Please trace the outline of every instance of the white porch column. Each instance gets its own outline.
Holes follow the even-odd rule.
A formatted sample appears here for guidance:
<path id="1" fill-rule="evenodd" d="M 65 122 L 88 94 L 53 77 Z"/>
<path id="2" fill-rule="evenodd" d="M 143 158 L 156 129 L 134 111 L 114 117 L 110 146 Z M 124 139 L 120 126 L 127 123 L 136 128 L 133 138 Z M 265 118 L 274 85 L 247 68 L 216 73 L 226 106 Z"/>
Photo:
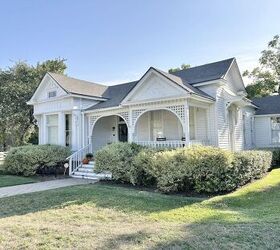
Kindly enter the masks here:
<path id="1" fill-rule="evenodd" d="M 41 115 L 34 115 L 35 118 L 37 122 L 37 124 L 36 124 L 38 128 L 38 143 L 39 145 L 44 143 L 42 143 L 43 137 L 43 116 Z"/>
<path id="2" fill-rule="evenodd" d="M 129 143 L 133 142 L 133 132 L 132 117 L 132 110 L 130 109 L 128 113 L 129 117 L 128 132 L 128 142 L 131 142 Z"/>
<path id="3" fill-rule="evenodd" d="M 82 147 L 82 118 L 81 111 L 78 109 L 74 109 L 72 112 L 72 150 L 76 151 Z"/>
<path id="4" fill-rule="evenodd" d="M 185 106 L 185 119 L 184 126 L 185 138 L 185 142 L 186 146 L 189 146 L 190 144 L 190 137 L 189 122 L 189 106 L 187 100 L 184 106 Z"/>
<path id="5" fill-rule="evenodd" d="M 48 143 L 47 142 L 47 135 L 48 137 L 47 133 L 48 135 L 47 130 L 47 119 L 46 114 L 43 114 L 42 116 L 42 120 L 41 125 L 42 123 L 41 136 L 41 142 L 39 143 L 44 144 Z"/>
<path id="6" fill-rule="evenodd" d="M 65 114 L 63 112 L 59 112 L 58 117 L 58 144 L 62 146 L 65 146 Z"/>

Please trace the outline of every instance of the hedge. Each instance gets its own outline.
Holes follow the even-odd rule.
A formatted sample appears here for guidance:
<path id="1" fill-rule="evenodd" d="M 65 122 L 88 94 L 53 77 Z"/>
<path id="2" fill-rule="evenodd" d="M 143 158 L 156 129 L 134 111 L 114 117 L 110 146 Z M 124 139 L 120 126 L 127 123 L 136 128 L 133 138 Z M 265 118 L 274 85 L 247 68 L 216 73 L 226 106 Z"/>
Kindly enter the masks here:
<path id="1" fill-rule="evenodd" d="M 280 164 L 280 148 L 263 148 L 259 150 L 261 150 L 268 151 L 272 153 L 272 165 L 275 166 L 279 166 Z"/>
<path id="2" fill-rule="evenodd" d="M 140 152 L 143 147 L 133 143 L 132 144 L 120 142 L 119 143 L 115 143 L 108 145 L 102 149 L 96 152 L 95 159 L 95 172 L 111 171 L 113 179 L 122 182 L 128 182 L 134 184 L 138 184 L 138 169 L 134 167 L 133 162 L 134 157 Z"/>
<path id="3" fill-rule="evenodd" d="M 124 143 L 118 143 L 107 146 L 96 153 L 96 169 L 101 172 L 105 170 L 111 172 L 113 179 L 135 185 L 141 185 L 148 186 L 156 184 L 159 191 L 167 193 L 172 192 L 186 192 L 192 190 L 202 193 L 210 193 L 229 192 L 245 184 L 254 179 L 261 178 L 270 167 L 272 158 L 272 153 L 267 151 L 252 151 L 232 152 L 213 147 L 198 146 L 168 150 L 158 150 L 143 148 L 134 144 Z"/>
<path id="4" fill-rule="evenodd" d="M 51 171 L 56 172 L 56 169 L 61 167 L 65 160 L 71 153 L 70 149 L 66 147 L 54 145 L 27 145 L 29 146 L 24 146 L 12 148 L 8 153 L 5 159 L 3 167 L 4 171 L 10 174 L 28 176 L 32 176 L 38 173 L 43 173 L 47 170 L 49 172 Z"/>

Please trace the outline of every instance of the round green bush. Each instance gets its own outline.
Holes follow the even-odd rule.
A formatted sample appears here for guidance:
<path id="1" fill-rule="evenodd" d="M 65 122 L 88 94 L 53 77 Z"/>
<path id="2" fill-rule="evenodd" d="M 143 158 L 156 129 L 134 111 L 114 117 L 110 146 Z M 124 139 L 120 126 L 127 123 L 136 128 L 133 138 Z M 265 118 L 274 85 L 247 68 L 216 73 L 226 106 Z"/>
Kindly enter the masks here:
<path id="1" fill-rule="evenodd" d="M 140 151 L 143 147 L 133 143 L 127 143 L 119 142 L 108 145 L 96 152 L 95 157 L 95 171 L 97 172 L 110 171 L 112 174 L 112 178 L 117 181 L 131 183 L 135 185 L 137 182 L 138 177 L 137 175 L 138 171 L 134 168 L 136 167 L 133 163 L 134 158 Z"/>
<path id="2" fill-rule="evenodd" d="M 28 176 L 32 176 L 41 171 L 45 168 L 55 168 L 65 161 L 65 160 L 71 153 L 70 149 L 66 147 L 54 145 L 27 145 L 29 146 L 24 146 L 12 148 L 8 153 L 5 159 L 4 166 L 3 165 L 4 171 L 10 174 Z"/>

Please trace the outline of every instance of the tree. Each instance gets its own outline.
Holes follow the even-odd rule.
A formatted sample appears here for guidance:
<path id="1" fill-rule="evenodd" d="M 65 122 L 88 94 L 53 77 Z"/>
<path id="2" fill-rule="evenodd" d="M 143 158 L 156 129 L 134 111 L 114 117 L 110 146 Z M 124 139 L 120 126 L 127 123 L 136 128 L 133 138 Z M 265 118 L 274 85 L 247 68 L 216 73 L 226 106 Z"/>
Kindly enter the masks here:
<path id="1" fill-rule="evenodd" d="M 36 135 L 35 118 L 34 120 L 32 107 L 26 104 L 26 103 L 32 96 L 44 76 L 47 72 L 54 72 L 63 74 L 66 68 L 65 59 L 56 59 L 54 60 L 48 60 L 42 63 L 39 63 L 35 66 L 31 66 L 24 62 L 19 62 L 6 70 L 0 70 L 0 145 L 2 145 L 3 150 L 6 150 L 8 146 L 16 146 L 25 144 L 31 137 L 34 141 L 34 133 Z"/>
<path id="2" fill-rule="evenodd" d="M 182 70 L 187 69 L 191 67 L 190 64 L 185 64 L 183 63 L 179 69 L 179 67 L 175 68 L 171 68 L 167 71 L 170 73 L 172 73 Z"/>
<path id="3" fill-rule="evenodd" d="M 246 88 L 249 98 L 261 97 L 270 95 L 275 92 L 275 91 L 279 85 L 280 81 L 280 39 L 278 34 L 268 43 L 268 49 L 261 52 L 261 56 L 259 60 L 260 66 L 255 68 L 250 72 L 247 69 L 243 74 L 243 76 L 247 76 L 252 79 L 252 84 L 248 85 Z"/>

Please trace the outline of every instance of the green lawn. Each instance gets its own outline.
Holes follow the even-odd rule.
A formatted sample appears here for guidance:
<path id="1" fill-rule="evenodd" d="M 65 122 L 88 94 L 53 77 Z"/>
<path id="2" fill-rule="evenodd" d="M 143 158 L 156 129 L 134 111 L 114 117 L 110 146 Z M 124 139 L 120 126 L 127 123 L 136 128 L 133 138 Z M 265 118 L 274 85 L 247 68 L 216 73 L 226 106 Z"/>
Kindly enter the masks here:
<path id="1" fill-rule="evenodd" d="M 54 249 L 58 248 L 67 249 L 280 249 L 280 219 L 280 169 L 275 169 L 264 178 L 229 195 L 219 196 L 210 199 L 202 198 L 191 198 L 176 196 L 170 196 L 108 185 L 98 184 L 72 187 L 0 199 L 0 249 Z"/>
<path id="2" fill-rule="evenodd" d="M 0 175 L 0 188 L 3 187 L 17 185 L 31 183 L 36 182 L 34 178 L 22 177 L 18 176 L 4 175 Z"/>

